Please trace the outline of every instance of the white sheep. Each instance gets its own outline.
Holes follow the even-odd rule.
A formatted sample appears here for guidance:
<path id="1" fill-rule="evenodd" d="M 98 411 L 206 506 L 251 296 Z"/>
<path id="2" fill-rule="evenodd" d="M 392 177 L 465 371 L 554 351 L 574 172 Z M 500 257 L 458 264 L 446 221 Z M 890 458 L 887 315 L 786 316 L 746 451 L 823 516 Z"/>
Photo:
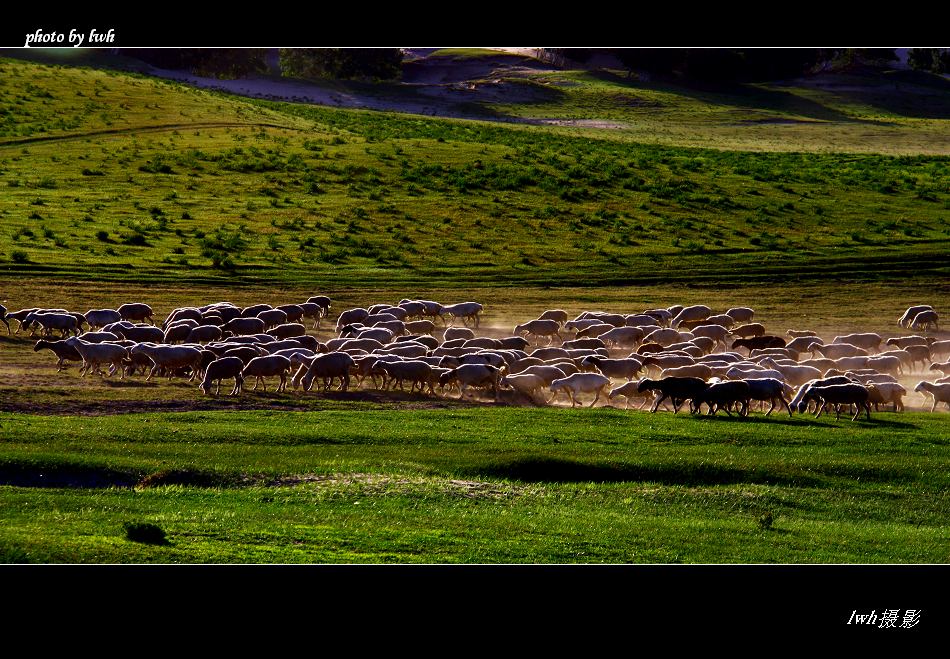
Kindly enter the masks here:
<path id="1" fill-rule="evenodd" d="M 501 387 L 512 388 L 517 392 L 525 396 L 533 402 L 539 404 L 544 402 L 543 398 L 539 396 L 542 389 L 549 385 L 542 376 L 536 374 L 526 373 L 518 375 L 509 375 L 502 378 L 499 383 Z"/>
<path id="2" fill-rule="evenodd" d="M 926 381 L 921 381 L 915 387 L 914 392 L 925 392 L 932 396 L 933 402 L 931 412 L 934 412 L 938 403 L 946 403 L 950 409 L 950 384 L 939 384 Z"/>
<path id="3" fill-rule="evenodd" d="M 933 310 L 925 310 L 917 314 L 914 318 L 909 328 L 916 330 L 929 329 L 932 325 L 936 331 L 939 331 L 939 326 L 938 322 L 939 318 L 937 312 Z"/>
<path id="4" fill-rule="evenodd" d="M 899 327 L 907 327 L 907 324 L 914 320 L 915 317 L 921 312 L 934 309 L 931 305 L 918 305 L 909 307 L 898 321 Z"/>
<path id="5" fill-rule="evenodd" d="M 176 346 L 158 345 L 146 343 L 138 343 L 128 351 L 131 355 L 144 354 L 152 361 L 153 365 L 146 379 L 146 382 L 163 368 L 171 381 L 176 369 L 187 367 L 192 371 L 189 381 L 194 381 L 200 372 L 200 364 L 202 356 L 201 349 L 189 346 Z"/>
<path id="6" fill-rule="evenodd" d="M 557 321 L 551 320 L 532 320 L 523 324 L 517 325 L 514 329 L 513 334 L 520 335 L 523 331 L 526 335 L 535 337 L 547 336 L 549 346 L 555 336 L 559 341 L 564 342 L 559 332 L 561 328 Z"/>
<path id="7" fill-rule="evenodd" d="M 446 314 L 451 315 L 453 319 L 462 318 L 463 324 L 468 325 L 468 320 L 472 320 L 474 327 L 479 327 L 479 315 L 483 310 L 484 306 L 476 302 L 465 302 L 444 306 L 441 310 L 440 315 L 444 317 Z"/>
<path id="8" fill-rule="evenodd" d="M 142 303 L 128 303 L 120 306 L 116 310 L 120 315 L 123 320 L 136 321 L 146 321 L 150 324 L 154 325 L 152 318 L 153 313 L 152 309 L 148 304 Z"/>
<path id="9" fill-rule="evenodd" d="M 457 339 L 466 339 L 466 340 L 475 338 L 475 332 L 467 327 L 447 327 L 443 333 L 443 338 L 445 342 Z"/>
<path id="10" fill-rule="evenodd" d="M 79 371 L 82 378 L 91 370 L 100 373 L 99 367 L 103 364 L 111 364 L 109 375 L 120 372 L 120 379 L 124 379 L 123 361 L 128 358 L 129 352 L 125 347 L 107 343 L 101 344 L 88 343 L 77 337 L 72 337 L 66 340 L 66 344 L 75 348 L 83 358 L 83 364 Z"/>
<path id="11" fill-rule="evenodd" d="M 676 315 L 671 322 L 670 327 L 675 329 L 682 322 L 688 320 L 704 320 L 713 314 L 709 306 L 703 305 L 694 305 L 685 308 Z"/>
<path id="12" fill-rule="evenodd" d="M 260 383 L 266 393 L 266 382 L 263 378 L 276 375 L 280 377 L 280 383 L 277 388 L 277 393 L 285 391 L 287 383 L 287 372 L 291 367 L 291 361 L 287 357 L 279 355 L 267 355 L 252 359 L 243 369 L 242 376 L 246 379 L 251 376 L 256 377 L 254 391 Z"/>
<path id="13" fill-rule="evenodd" d="M 592 407 L 600 399 L 601 395 L 608 396 L 608 388 L 610 384 L 610 379 L 603 375 L 595 373 L 576 373 L 564 378 L 555 380 L 551 383 L 550 388 L 554 395 L 548 401 L 549 405 L 562 390 L 568 394 L 572 402 L 572 408 L 576 406 L 578 397 L 582 393 L 595 392 L 595 397 L 588 407 Z"/>

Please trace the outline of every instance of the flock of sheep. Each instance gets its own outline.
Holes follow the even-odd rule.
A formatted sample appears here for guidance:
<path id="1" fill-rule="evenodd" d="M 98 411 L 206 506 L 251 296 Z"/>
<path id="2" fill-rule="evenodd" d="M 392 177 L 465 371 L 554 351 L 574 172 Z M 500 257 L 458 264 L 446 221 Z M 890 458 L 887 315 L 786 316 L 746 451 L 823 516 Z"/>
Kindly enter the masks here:
<path id="1" fill-rule="evenodd" d="M 769 403 L 768 416 L 777 406 L 803 413 L 812 405 L 819 415 L 831 405 L 839 417 L 844 406 L 870 418 L 870 406 L 890 405 L 901 411 L 906 390 L 896 379 L 917 369 L 942 373 L 942 379 L 920 382 L 914 390 L 933 397 L 932 412 L 940 402 L 950 406 L 950 360 L 950 341 L 922 335 L 885 337 L 871 332 L 838 336 L 827 342 L 810 330 L 789 330 L 782 336 L 767 333 L 751 308 L 737 307 L 718 314 L 705 305 L 651 309 L 629 314 L 586 311 L 571 319 L 564 310 L 548 310 L 538 318 L 516 325 L 509 337 L 477 336 L 483 305 L 473 302 L 445 305 L 429 300 L 405 300 L 343 311 L 337 318 L 334 337 L 323 343 L 307 333 L 330 314 L 331 299 L 318 295 L 302 303 L 279 305 L 259 304 L 242 308 L 226 302 L 174 309 L 158 327 L 149 304 L 137 303 L 79 313 L 61 309 L 28 308 L 9 313 L 0 305 L 0 322 L 18 321 L 16 332 L 42 333 L 33 350 L 52 350 L 60 372 L 72 361 L 81 363 L 80 374 L 109 376 L 188 377 L 207 395 L 220 393 L 221 380 L 234 380 L 230 395 L 240 395 L 247 378 L 266 389 L 266 378 L 279 378 L 278 393 L 290 386 L 308 392 L 317 380 L 326 393 L 336 384 L 340 391 L 369 382 L 377 389 L 402 389 L 443 396 L 457 390 L 460 399 L 487 389 L 497 403 L 500 389 L 537 404 L 550 404 L 563 394 L 575 406 L 583 395 L 594 395 L 590 405 L 620 397 L 656 411 L 667 400 L 675 413 L 688 401 L 692 412 L 748 415 L 754 402 Z M 939 330 L 937 311 L 927 305 L 910 307 L 898 321 L 899 327 L 917 331 Z"/>

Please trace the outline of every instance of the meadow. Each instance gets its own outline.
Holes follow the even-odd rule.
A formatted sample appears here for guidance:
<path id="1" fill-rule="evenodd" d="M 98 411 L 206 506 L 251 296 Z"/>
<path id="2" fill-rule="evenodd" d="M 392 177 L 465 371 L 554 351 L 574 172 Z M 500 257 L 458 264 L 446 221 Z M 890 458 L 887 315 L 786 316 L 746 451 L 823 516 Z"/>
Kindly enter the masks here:
<path id="1" fill-rule="evenodd" d="M 570 71 L 531 80 L 545 101 L 481 107 L 480 112 L 520 118 L 596 118 L 629 124 L 615 130 L 438 118 L 243 99 L 129 73 L 6 60 L 0 62 L 0 300 L 9 309 L 62 306 L 79 311 L 146 300 L 162 319 L 174 307 L 220 301 L 286 303 L 325 293 L 335 301 L 333 311 L 406 297 L 483 302 L 487 328 L 499 334 L 548 308 L 631 310 L 675 304 L 750 305 L 769 329 L 807 328 L 831 335 L 855 330 L 897 334 L 896 319 L 910 303 L 949 307 L 950 165 L 942 88 L 915 83 L 910 98 L 936 98 L 927 116 L 913 116 L 884 85 L 861 96 L 806 84 L 787 89 L 695 90 Z M 57 373 L 49 353 L 33 353 L 31 338 L 0 335 L 0 562 L 182 563 L 941 563 L 947 561 L 947 414 L 920 412 L 923 400 L 914 397 L 907 413 L 875 412 L 870 422 L 794 416 L 711 419 L 608 407 L 576 410 L 360 392 L 301 395 L 248 392 L 238 399 L 208 398 L 185 381 L 143 383 Z M 328 322 L 315 336 L 332 337 Z M 445 57 L 485 54 L 448 51 Z"/>

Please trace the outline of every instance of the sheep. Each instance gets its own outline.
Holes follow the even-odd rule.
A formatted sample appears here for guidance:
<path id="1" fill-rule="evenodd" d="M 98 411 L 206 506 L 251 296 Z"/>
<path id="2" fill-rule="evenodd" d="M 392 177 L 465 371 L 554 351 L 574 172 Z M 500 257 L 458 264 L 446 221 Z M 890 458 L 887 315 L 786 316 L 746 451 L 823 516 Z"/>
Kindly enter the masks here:
<path id="1" fill-rule="evenodd" d="M 423 361 L 410 361 L 390 362 L 378 360 L 371 366 L 371 372 L 382 371 L 389 378 L 389 382 L 397 383 L 401 391 L 403 381 L 408 379 L 411 383 L 409 394 L 418 385 L 421 394 L 427 383 L 432 394 L 435 394 L 430 379 L 432 367 Z M 384 389 L 387 385 L 384 377 Z"/>
<path id="2" fill-rule="evenodd" d="M 428 348 L 420 344 L 408 344 L 399 345 L 390 345 L 373 352 L 381 353 L 397 355 L 412 358 L 424 356 L 428 354 Z"/>
<path id="3" fill-rule="evenodd" d="M 905 410 L 902 398 L 907 392 L 903 386 L 895 382 L 871 382 L 865 381 L 859 383 L 866 385 L 873 384 L 873 387 L 868 386 L 869 394 L 869 402 L 875 406 L 875 410 L 878 411 L 878 405 L 885 405 L 892 402 L 894 413 Z"/>
<path id="4" fill-rule="evenodd" d="M 731 380 L 745 380 L 750 379 L 773 378 L 782 381 L 786 379 L 784 373 L 775 369 L 748 369 L 740 367 L 732 367 L 726 370 L 725 376 Z"/>
<path id="5" fill-rule="evenodd" d="M 669 311 L 665 309 L 652 309 L 643 311 L 642 314 L 652 317 L 658 321 L 662 325 L 669 325 L 673 318 L 673 314 Z"/>
<path id="6" fill-rule="evenodd" d="M 35 323 L 43 327 L 43 336 L 50 336 L 52 331 L 56 330 L 60 331 L 63 338 L 68 334 L 77 335 L 80 333 L 78 320 L 75 316 L 68 313 L 60 313 L 52 312 L 48 313 L 38 312 L 33 312 L 26 317 L 23 323 L 24 327 Z M 35 334 L 35 328 L 31 334 Z"/>
<path id="7" fill-rule="evenodd" d="M 749 386 L 750 400 L 762 401 L 766 401 L 770 402 L 770 408 L 766 413 L 766 417 L 770 415 L 776 406 L 776 400 L 786 407 L 790 416 L 792 416 L 791 406 L 785 396 L 791 396 L 793 391 L 789 384 L 773 378 L 756 378 L 744 380 Z"/>
<path id="8" fill-rule="evenodd" d="M 197 321 L 189 320 L 176 321 L 166 327 L 164 332 L 163 343 L 172 344 L 186 341 L 193 328 L 198 327 Z"/>
<path id="9" fill-rule="evenodd" d="M 321 306 L 315 303 L 306 302 L 306 303 L 297 304 L 303 311 L 301 319 L 309 319 L 313 320 L 312 329 L 319 329 L 320 321 L 324 314 Z"/>
<path id="10" fill-rule="evenodd" d="M 663 346 L 668 346 L 681 341 L 682 339 L 681 333 L 674 329 L 666 328 L 661 328 L 645 334 L 642 340 L 644 343 L 648 342 L 657 343 Z"/>
<path id="11" fill-rule="evenodd" d="M 586 318 L 588 319 L 574 320 L 566 322 L 563 327 L 564 330 L 569 331 L 577 332 L 587 328 L 588 327 L 595 325 L 603 324 L 601 320 L 594 318 Z"/>
<path id="12" fill-rule="evenodd" d="M 726 311 L 726 314 L 736 322 L 741 323 L 748 323 L 754 316 L 755 312 L 753 309 L 746 307 L 738 307 L 736 308 L 731 308 Z"/>
<path id="13" fill-rule="evenodd" d="M 211 384 L 217 382 L 215 395 L 219 395 L 221 380 L 227 378 L 234 378 L 235 384 L 228 396 L 234 396 L 241 392 L 244 380 L 243 373 L 245 366 L 243 361 L 237 357 L 230 356 L 217 359 L 208 364 L 204 372 L 204 377 L 199 387 L 206 395 L 210 395 Z"/>
<path id="14" fill-rule="evenodd" d="M 460 387 L 459 401 L 463 398 L 468 387 L 492 387 L 494 394 L 494 401 L 498 403 L 498 386 L 501 375 L 500 370 L 490 365 L 472 364 L 463 364 L 441 375 L 438 382 L 443 387 L 451 383 L 458 383 Z"/>
<path id="15" fill-rule="evenodd" d="M 647 314 L 633 314 L 631 315 L 625 316 L 625 326 L 630 327 L 660 327 L 660 321 L 656 318 Z"/>
<path id="16" fill-rule="evenodd" d="M 784 381 L 793 386 L 799 386 L 809 381 L 820 377 L 822 372 L 818 369 L 810 366 L 780 364 L 771 358 L 762 359 L 761 365 L 766 366 L 782 373 Z"/>
<path id="17" fill-rule="evenodd" d="M 638 391 L 639 382 L 631 381 L 613 389 L 611 389 L 608 395 L 608 400 L 612 401 L 616 396 L 624 396 L 626 399 L 626 407 L 629 408 L 631 399 L 636 398 L 641 399 L 637 409 L 642 409 L 643 405 L 650 401 L 653 396 L 648 392 L 642 392 Z"/>
<path id="18" fill-rule="evenodd" d="M 238 317 L 227 322 L 222 326 L 222 330 L 230 333 L 236 336 L 246 336 L 265 332 L 266 326 L 264 320 L 257 317 Z"/>
<path id="19" fill-rule="evenodd" d="M 136 325 L 132 326 L 119 326 L 114 329 L 109 330 L 125 338 L 139 343 L 148 342 L 160 343 L 164 341 L 164 332 L 158 327 L 146 325 Z M 104 330 L 112 326 L 106 326 Z"/>
<path id="20" fill-rule="evenodd" d="M 677 328 L 682 321 L 687 320 L 704 320 L 713 314 L 709 306 L 703 305 L 694 305 L 685 308 L 674 317 L 670 325 L 671 328 Z"/>
<path id="21" fill-rule="evenodd" d="M 405 335 L 407 336 L 395 337 L 394 342 L 397 343 L 402 343 L 410 341 L 424 345 L 431 350 L 434 350 L 438 348 L 440 344 L 436 338 L 428 335 Z"/>
<path id="22" fill-rule="evenodd" d="M 800 355 L 797 351 L 791 350 L 787 348 L 760 348 L 751 350 L 749 358 L 752 361 L 760 361 L 765 358 L 782 359 L 791 361 L 797 363 Z"/>
<path id="23" fill-rule="evenodd" d="M 870 420 L 870 393 L 868 387 L 855 383 L 847 384 L 825 385 L 816 384 L 811 386 L 802 398 L 801 404 L 806 404 L 813 399 L 821 402 L 816 418 L 820 416 L 829 402 L 836 406 L 836 420 L 840 420 L 840 408 L 841 404 L 855 405 L 857 410 L 851 421 L 855 421 L 860 414 L 862 409 L 866 410 L 867 419 Z"/>
<path id="24" fill-rule="evenodd" d="M 341 382 L 340 391 L 347 391 L 350 379 L 350 370 L 355 367 L 355 362 L 352 356 L 344 352 L 331 352 L 318 355 L 313 359 L 302 378 L 303 390 L 310 392 L 314 378 L 322 378 L 324 382 L 324 391 L 328 393 L 333 379 L 339 378 Z"/>
<path id="25" fill-rule="evenodd" d="M 939 326 L 938 322 L 939 318 L 937 312 L 933 310 L 926 310 L 917 314 L 910 325 L 910 329 L 916 330 L 925 329 L 929 329 L 932 325 L 936 331 L 939 331 Z"/>
<path id="26" fill-rule="evenodd" d="M 730 335 L 739 337 L 745 339 L 764 336 L 766 331 L 764 325 L 757 323 L 749 323 L 730 330 Z"/>
<path id="27" fill-rule="evenodd" d="M 34 349 L 34 353 L 44 349 L 50 349 L 57 357 L 57 373 L 65 370 L 67 361 L 83 361 L 81 354 L 76 350 L 75 346 L 69 345 L 66 340 L 52 341 L 41 339 L 36 342 Z"/>
<path id="28" fill-rule="evenodd" d="M 538 317 L 539 320 L 553 320 L 562 325 L 568 321 L 568 315 L 566 311 L 559 309 L 550 309 L 552 310 L 547 310 Z"/>
<path id="29" fill-rule="evenodd" d="M 486 337 L 477 337 L 475 338 L 466 340 L 461 347 L 466 348 L 488 349 L 501 348 L 501 342 L 497 339 Z"/>
<path id="30" fill-rule="evenodd" d="M 842 375 L 840 376 L 827 377 L 810 381 L 801 386 L 795 396 L 790 403 L 791 409 L 796 410 L 803 414 L 808 404 L 803 400 L 808 391 L 812 386 L 819 385 L 846 384 L 854 382 L 846 376 Z"/>
<path id="31" fill-rule="evenodd" d="M 931 345 L 933 339 L 926 337 L 915 335 L 912 336 L 888 338 L 885 342 L 886 345 L 895 347 L 901 349 L 909 345 Z"/>
<path id="32" fill-rule="evenodd" d="M 284 312 L 286 316 L 286 322 L 298 322 L 303 319 L 304 309 L 300 306 L 296 304 L 286 304 L 277 306 L 275 310 Z"/>
<path id="33" fill-rule="evenodd" d="M 602 395 L 607 396 L 610 379 L 606 376 L 594 373 L 575 373 L 565 378 L 554 380 L 549 387 L 554 394 L 548 402 L 550 405 L 561 391 L 568 393 L 572 402 L 572 408 L 576 406 L 579 394 L 584 393 L 595 392 L 595 397 L 588 407 L 593 407 Z"/>
<path id="34" fill-rule="evenodd" d="M 711 325 L 718 325 L 730 329 L 736 325 L 737 321 L 732 316 L 725 314 L 716 314 L 708 317 L 704 322 Z"/>
<path id="35" fill-rule="evenodd" d="M 618 347 L 634 348 L 643 338 L 646 332 L 640 327 L 631 326 L 614 328 L 596 337 L 603 343 Z"/>
<path id="36" fill-rule="evenodd" d="M 475 333 L 472 329 L 465 327 L 447 327 L 443 333 L 443 340 L 447 342 L 456 339 L 475 339 Z"/>
<path id="37" fill-rule="evenodd" d="M 932 396 L 933 402 L 931 412 L 934 412 L 938 403 L 946 403 L 950 409 L 950 384 L 946 383 L 939 384 L 926 381 L 921 381 L 915 387 L 914 392 L 925 392 Z"/>
<path id="38" fill-rule="evenodd" d="M 245 379 L 251 376 L 256 377 L 254 391 L 260 383 L 266 393 L 266 384 L 265 377 L 276 375 L 280 377 L 280 383 L 277 388 L 277 393 L 285 391 L 287 383 L 287 372 L 291 367 L 291 362 L 289 358 L 279 355 L 269 355 L 254 358 L 244 367 L 242 375 Z"/>
<path id="39" fill-rule="evenodd" d="M 0 305 L 0 322 L 3 322 L 7 326 L 8 330 L 8 335 L 11 334 L 11 329 L 6 317 L 7 315 L 7 311 L 6 306 Z"/>
<path id="40" fill-rule="evenodd" d="M 930 349 L 932 358 L 946 357 L 950 356 L 950 340 L 943 340 L 939 341 L 936 341 L 930 345 Z"/>
<path id="41" fill-rule="evenodd" d="M 118 342 L 119 338 L 116 334 L 109 332 L 87 332 L 79 335 L 79 338 L 89 343 Z"/>
<path id="42" fill-rule="evenodd" d="M 814 355 L 814 347 L 820 345 L 824 345 L 824 341 L 820 338 L 815 336 L 803 336 L 799 337 L 796 337 L 787 343 L 786 347 L 789 349 L 794 350 L 800 353 L 805 352 L 810 352 Z"/>
<path id="43" fill-rule="evenodd" d="M 255 316 L 264 322 L 265 326 L 265 332 L 269 329 L 288 322 L 288 315 L 284 311 L 277 309 L 268 309 L 260 312 Z"/>
<path id="44" fill-rule="evenodd" d="M 502 349 L 523 351 L 530 345 L 529 341 L 523 337 L 519 336 L 510 336 L 501 338 L 499 339 Z"/>
<path id="45" fill-rule="evenodd" d="M 692 364 L 689 365 L 665 369 L 660 372 L 660 379 L 671 377 L 695 377 L 708 380 L 713 376 L 712 370 L 709 366 L 701 364 Z"/>
<path id="46" fill-rule="evenodd" d="M 902 366 L 901 362 L 897 357 L 891 356 L 876 356 L 868 358 L 867 363 L 868 368 L 872 368 L 882 373 L 896 376 L 902 374 Z"/>
<path id="47" fill-rule="evenodd" d="M 421 302 L 406 300 L 402 300 L 397 306 L 407 312 L 407 317 L 421 317 L 424 313 L 425 307 Z"/>
<path id="48" fill-rule="evenodd" d="M 698 337 L 707 337 L 713 339 L 717 345 L 721 344 L 725 349 L 726 343 L 726 338 L 728 335 L 728 329 L 719 325 L 702 325 L 692 329 L 692 333 Z"/>
<path id="49" fill-rule="evenodd" d="M 558 366 L 553 366 L 545 364 L 533 365 L 523 370 L 520 374 L 525 375 L 530 375 L 539 377 L 543 382 L 543 386 L 548 387 L 554 380 L 564 378 L 578 371 L 570 371 Z"/>
<path id="50" fill-rule="evenodd" d="M 435 325 L 431 320 L 423 319 L 404 323 L 404 330 L 411 334 L 429 334 L 434 331 Z"/>
<path id="51" fill-rule="evenodd" d="M 471 320 L 476 329 L 479 325 L 479 315 L 483 310 L 484 306 L 476 302 L 465 302 L 445 306 L 440 310 L 440 315 L 444 317 L 446 314 L 451 315 L 453 319 L 462 318 L 463 324 L 468 325 L 468 320 Z"/>
<path id="52" fill-rule="evenodd" d="M 354 323 L 359 323 L 365 321 L 369 314 L 368 310 L 363 308 L 352 308 L 341 313 L 337 321 L 336 332 L 339 333 L 340 329 L 345 326 Z"/>
<path id="53" fill-rule="evenodd" d="M 5 318 L 7 320 L 13 319 L 18 321 L 18 328 L 14 334 L 19 334 L 21 329 L 24 329 L 25 324 L 25 319 L 31 314 L 39 310 L 38 308 L 25 308 L 27 309 L 22 309 L 15 312 L 7 312 Z M 7 322 L 8 329 L 9 331 L 9 325 Z"/>
<path id="54" fill-rule="evenodd" d="M 619 359 L 610 359 L 594 356 L 586 356 L 581 361 L 581 367 L 597 368 L 601 373 L 609 378 L 615 378 L 628 380 L 632 380 L 643 367 L 642 361 L 633 358 Z"/>
<path id="55" fill-rule="evenodd" d="M 307 303 L 317 304 L 322 308 L 323 312 L 323 317 L 327 315 L 331 306 L 331 299 L 326 296 L 313 296 L 307 299 Z"/>
<path id="56" fill-rule="evenodd" d="M 878 333 L 855 333 L 847 335 L 836 336 L 831 344 L 848 344 L 871 351 L 877 351 L 883 339 Z"/>
<path id="57" fill-rule="evenodd" d="M 139 343 L 129 350 L 130 355 L 144 354 L 152 361 L 153 365 L 145 381 L 147 381 L 161 369 L 165 369 L 170 381 L 176 369 L 187 367 L 191 368 L 191 376 L 188 381 L 194 381 L 200 370 L 199 363 L 203 352 L 198 348 L 187 346 L 176 346 L 158 345 L 146 343 Z"/>
<path id="58" fill-rule="evenodd" d="M 84 314 L 85 318 L 91 329 L 98 329 L 110 323 L 118 321 L 122 319 L 121 315 L 118 311 L 110 309 L 98 309 L 100 310 L 91 309 Z"/>
<path id="59" fill-rule="evenodd" d="M 915 318 L 920 312 L 933 310 L 933 307 L 929 305 L 917 305 L 909 307 L 898 321 L 899 326 L 903 328 Z"/>
<path id="60" fill-rule="evenodd" d="M 744 347 L 748 349 L 750 353 L 754 349 L 771 348 L 775 347 L 780 348 L 784 348 L 786 344 L 782 338 L 776 336 L 764 335 L 745 338 L 735 340 L 730 348 L 731 350 L 735 350 L 740 347 Z"/>
<path id="61" fill-rule="evenodd" d="M 566 350 L 581 349 L 606 349 L 605 342 L 599 338 L 581 338 L 563 342 L 561 347 Z M 616 328 L 620 330 L 624 328 Z"/>
<path id="62" fill-rule="evenodd" d="M 300 337 L 306 335 L 306 327 L 299 323 L 285 323 L 267 330 L 265 333 L 277 339 L 283 339 L 296 337 Z"/>
<path id="63" fill-rule="evenodd" d="M 736 381 L 717 382 L 709 385 L 693 397 L 692 406 L 695 412 L 701 413 L 701 404 L 705 403 L 709 409 L 708 415 L 715 415 L 721 408 L 731 417 L 730 407 L 737 403 L 741 404 L 739 416 L 748 416 L 749 401 L 751 397 L 750 387 L 748 383 L 740 380 Z"/>
<path id="64" fill-rule="evenodd" d="M 651 413 L 655 413 L 660 403 L 668 397 L 673 401 L 674 415 L 686 400 L 691 400 L 705 390 L 708 385 L 702 378 L 692 377 L 670 377 L 659 380 L 644 378 L 638 384 L 637 390 L 641 393 L 648 390 L 658 391 L 660 395 L 655 400 Z"/>
<path id="65" fill-rule="evenodd" d="M 786 331 L 786 335 L 791 338 L 810 337 L 818 337 L 817 332 L 810 330 L 798 330 L 790 329 Z"/>
<path id="66" fill-rule="evenodd" d="M 394 333 L 390 330 L 383 328 L 359 328 L 352 326 L 348 326 L 342 330 L 341 337 L 352 337 L 358 339 L 372 339 L 384 345 L 391 343 L 394 338 Z"/>
<path id="67" fill-rule="evenodd" d="M 135 321 L 147 321 L 149 324 L 154 325 L 152 318 L 153 314 L 152 308 L 147 304 L 143 303 L 127 303 L 118 307 L 116 310 L 120 315 L 122 320 Z"/>
<path id="68" fill-rule="evenodd" d="M 222 353 L 221 357 L 237 357 L 245 364 L 255 357 L 262 356 L 262 352 L 261 349 L 251 346 L 243 346 L 241 347 L 231 348 Z"/>
<path id="69" fill-rule="evenodd" d="M 190 330 L 186 342 L 189 343 L 206 343 L 219 340 L 223 337 L 223 333 L 219 327 L 212 325 L 201 325 Z"/>
<path id="70" fill-rule="evenodd" d="M 249 306 L 241 310 L 240 317 L 257 317 L 262 312 L 273 309 L 272 305 L 262 303 Z"/>
<path id="71" fill-rule="evenodd" d="M 538 337 L 547 336 L 549 346 L 555 335 L 561 343 L 563 340 L 559 333 L 560 326 L 555 320 L 532 320 L 522 324 L 518 325 L 513 329 L 513 334 L 519 335 L 523 332 L 530 336 L 531 335 Z"/>
<path id="72" fill-rule="evenodd" d="M 536 404 L 544 404 L 544 399 L 539 397 L 540 391 L 545 387 L 550 385 L 541 375 L 527 374 L 517 375 L 509 375 L 502 378 L 499 382 L 500 387 L 510 388 L 526 397 L 532 402 Z"/>
<path id="73" fill-rule="evenodd" d="M 82 357 L 83 364 L 80 370 L 81 377 L 85 377 L 92 368 L 98 372 L 100 364 L 111 364 L 109 376 L 118 370 L 120 374 L 120 380 L 124 378 L 123 360 L 128 359 L 129 351 L 124 347 L 112 344 L 94 344 L 88 343 L 77 337 L 72 337 L 66 340 L 66 344 L 76 349 Z"/>
<path id="74" fill-rule="evenodd" d="M 410 314 L 405 308 L 399 306 L 383 305 L 378 311 L 370 313 L 382 313 L 391 315 L 400 321 L 406 321 Z"/>
<path id="75" fill-rule="evenodd" d="M 641 359 L 644 367 L 654 366 L 657 371 L 665 369 L 687 366 L 694 364 L 696 360 L 692 357 L 687 355 L 672 355 L 655 353 Z M 629 357 L 637 358 L 634 354 Z"/>
<path id="76" fill-rule="evenodd" d="M 930 364 L 929 369 L 932 371 L 937 371 L 943 373 L 944 376 L 950 376 L 950 361 L 942 363 L 937 363 L 935 362 Z"/>
<path id="77" fill-rule="evenodd" d="M 581 330 L 576 333 L 576 338 L 585 338 L 598 337 L 601 335 L 618 328 L 608 323 L 596 323 L 598 324 L 591 325 Z"/>

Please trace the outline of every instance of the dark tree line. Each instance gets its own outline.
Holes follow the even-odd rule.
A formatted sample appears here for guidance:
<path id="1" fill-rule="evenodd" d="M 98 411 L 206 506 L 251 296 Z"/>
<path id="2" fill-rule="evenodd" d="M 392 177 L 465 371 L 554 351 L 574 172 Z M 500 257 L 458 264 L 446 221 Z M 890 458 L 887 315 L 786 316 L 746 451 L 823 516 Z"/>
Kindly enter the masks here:
<path id="1" fill-rule="evenodd" d="M 893 49 L 725 49 L 693 49 L 618 48 L 614 49 L 558 49 L 556 53 L 581 63 L 587 63 L 598 54 L 612 55 L 629 71 L 642 71 L 657 75 L 677 75 L 696 80 L 737 82 L 778 79 L 803 75 L 823 64 L 847 64 L 895 61 L 896 57 Z"/>
<path id="2" fill-rule="evenodd" d="M 313 79 L 327 78 L 338 79 L 396 79 L 401 73 L 402 52 L 398 49 L 335 49 L 280 49 L 279 56 L 281 74 L 290 77 Z M 267 71 L 267 51 L 263 49 L 123 49 L 123 54 L 139 59 L 159 68 L 187 71 L 199 75 L 223 78 L 235 78 Z"/>
<path id="3" fill-rule="evenodd" d="M 950 49 L 926 48 L 916 48 L 909 51 L 908 56 L 908 62 L 912 68 L 939 74 L 944 74 L 950 72 Z"/>

